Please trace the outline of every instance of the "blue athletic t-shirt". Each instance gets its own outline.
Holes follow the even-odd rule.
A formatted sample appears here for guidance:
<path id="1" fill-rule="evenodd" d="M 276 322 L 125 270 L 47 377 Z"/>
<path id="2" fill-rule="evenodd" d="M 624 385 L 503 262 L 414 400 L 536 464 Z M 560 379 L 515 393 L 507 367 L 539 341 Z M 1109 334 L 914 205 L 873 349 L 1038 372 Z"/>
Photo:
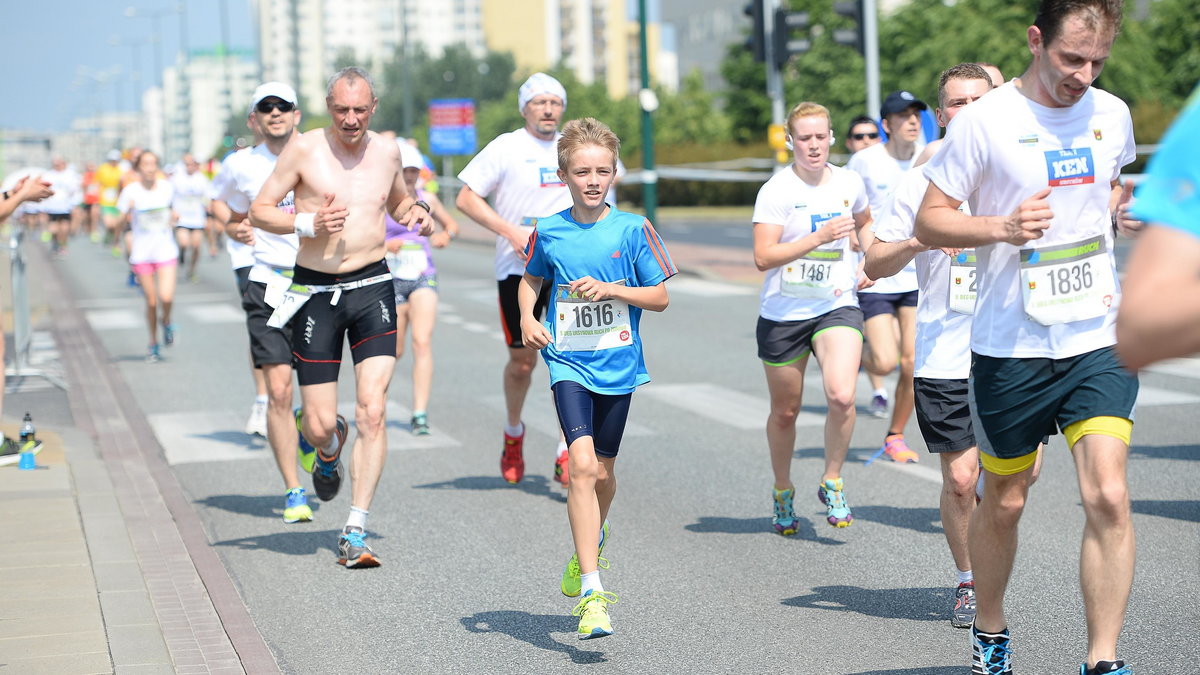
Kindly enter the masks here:
<path id="1" fill-rule="evenodd" d="M 642 309 L 629 305 L 627 318 L 606 302 L 590 303 L 571 302 L 562 286 L 586 276 L 607 282 L 622 282 L 631 287 L 653 287 L 678 272 L 660 238 L 645 217 L 610 208 L 608 215 L 593 224 L 582 224 L 572 220 L 569 208 L 549 217 L 538 219 L 527 248 L 528 260 L 525 272 L 552 286 L 545 325 L 557 341 L 556 327 L 572 320 L 581 333 L 611 331 L 606 343 L 620 345 L 609 348 L 560 350 L 554 341 L 541 351 L 549 370 L 551 384 L 566 380 L 577 382 L 594 393 L 614 395 L 630 393 L 639 385 L 649 381 L 638 328 Z M 627 322 L 628 334 L 623 334 Z"/>
<path id="2" fill-rule="evenodd" d="M 1131 208 L 1134 217 L 1142 221 L 1170 226 L 1200 237 L 1200 161 L 1196 160 L 1200 152 L 1200 85 L 1193 92 L 1187 104 L 1162 140 L 1160 148 L 1149 162 L 1146 179 L 1136 189 L 1134 202 Z"/>

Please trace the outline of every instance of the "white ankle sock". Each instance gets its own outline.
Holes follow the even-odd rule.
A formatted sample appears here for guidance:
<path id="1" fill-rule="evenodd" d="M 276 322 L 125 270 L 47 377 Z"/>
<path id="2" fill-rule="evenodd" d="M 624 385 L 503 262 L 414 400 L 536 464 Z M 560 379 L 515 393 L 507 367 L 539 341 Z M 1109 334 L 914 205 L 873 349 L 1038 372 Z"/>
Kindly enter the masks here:
<path id="1" fill-rule="evenodd" d="M 366 522 L 369 511 L 357 507 L 351 506 L 349 516 L 346 522 L 346 527 L 358 527 L 365 531 L 366 529 Z"/>
<path id="2" fill-rule="evenodd" d="M 886 389 L 882 388 L 877 388 L 873 393 L 874 396 L 880 396 L 886 399 L 887 397 L 887 393 Z"/>
<path id="3" fill-rule="evenodd" d="M 973 581 L 973 573 L 971 570 L 963 571 L 955 569 L 955 571 L 958 584 L 961 584 Z"/>
<path id="4" fill-rule="evenodd" d="M 506 422 L 504 430 L 507 435 L 511 437 L 518 437 L 523 435 L 524 431 L 524 426 L 523 422 L 516 426 L 509 426 Z"/>
<path id="5" fill-rule="evenodd" d="M 599 592 L 603 592 L 603 587 L 600 580 L 599 569 L 595 571 L 581 575 L 581 592 L 584 596 L 590 591 Z"/>

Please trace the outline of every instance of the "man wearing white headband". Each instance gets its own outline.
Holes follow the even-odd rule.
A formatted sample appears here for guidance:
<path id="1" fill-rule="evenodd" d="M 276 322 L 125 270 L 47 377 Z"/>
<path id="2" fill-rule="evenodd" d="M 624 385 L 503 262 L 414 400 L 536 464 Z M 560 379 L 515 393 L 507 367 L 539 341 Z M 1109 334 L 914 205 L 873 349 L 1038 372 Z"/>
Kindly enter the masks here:
<path id="1" fill-rule="evenodd" d="M 499 136 L 485 147 L 458 176 L 464 185 L 456 201 L 457 208 L 470 218 L 497 235 L 495 274 L 498 283 L 501 318 L 509 354 L 503 377 L 507 415 L 501 464 L 502 475 L 509 483 L 518 483 L 524 475 L 523 445 L 525 430 L 521 416 L 537 354 L 522 343 L 517 290 L 524 271 L 526 245 L 537 219 L 549 216 L 572 206 L 570 193 L 557 174 L 557 152 L 558 128 L 567 104 L 566 90 L 555 78 L 540 72 L 531 76 L 519 89 L 518 105 L 525 122 L 524 127 Z M 560 437 L 554 477 L 564 485 L 568 482 L 566 444 Z M 535 315 L 540 319 L 546 307 L 550 285 L 545 285 L 537 301 Z"/>

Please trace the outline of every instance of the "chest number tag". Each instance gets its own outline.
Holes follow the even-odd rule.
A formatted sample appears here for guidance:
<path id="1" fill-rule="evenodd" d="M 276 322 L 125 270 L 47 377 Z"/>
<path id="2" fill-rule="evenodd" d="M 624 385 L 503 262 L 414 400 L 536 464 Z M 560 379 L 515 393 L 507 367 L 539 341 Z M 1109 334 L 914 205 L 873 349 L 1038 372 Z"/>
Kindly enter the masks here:
<path id="1" fill-rule="evenodd" d="M 845 263 L 843 249 L 839 248 L 835 250 L 816 249 L 798 259 L 786 264 L 783 268 L 781 278 L 781 293 L 787 297 L 817 299 L 831 299 L 837 296 L 840 287 L 838 281 Z"/>
<path id="2" fill-rule="evenodd" d="M 949 309 L 957 313 L 968 315 L 974 314 L 977 294 L 976 259 L 975 249 L 965 249 L 956 255 L 950 257 L 949 276 Z"/>
<path id="3" fill-rule="evenodd" d="M 1104 237 L 1098 236 L 1080 242 L 1038 249 L 1024 249 L 1020 251 L 1020 272 L 1025 313 L 1040 324 L 1048 326 L 1096 318 L 1104 315 L 1109 311 L 1115 295 L 1115 283 Z"/>
<path id="4" fill-rule="evenodd" d="M 170 226 L 171 211 L 167 208 L 152 209 L 139 211 L 137 215 L 137 225 L 140 230 L 159 232 L 168 230 Z"/>
<path id="5" fill-rule="evenodd" d="M 398 279 L 409 281 L 418 279 L 427 267 L 425 251 L 422 245 L 414 242 L 402 244 L 398 252 L 387 255 L 387 261 L 393 276 Z"/>
<path id="6" fill-rule="evenodd" d="M 633 345 L 629 307 L 626 302 L 614 299 L 590 301 L 571 291 L 564 283 L 556 288 L 555 346 L 558 351 L 596 351 Z M 618 284 L 625 285 L 622 279 Z"/>

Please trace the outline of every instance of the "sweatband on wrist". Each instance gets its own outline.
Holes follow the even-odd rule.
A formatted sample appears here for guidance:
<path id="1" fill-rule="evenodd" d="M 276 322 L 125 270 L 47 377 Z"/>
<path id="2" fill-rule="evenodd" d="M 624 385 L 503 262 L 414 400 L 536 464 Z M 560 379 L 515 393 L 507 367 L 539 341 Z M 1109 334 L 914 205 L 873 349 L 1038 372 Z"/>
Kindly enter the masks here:
<path id="1" fill-rule="evenodd" d="M 300 237 L 309 238 L 316 238 L 314 219 L 315 221 L 315 213 L 299 213 L 295 215 L 294 224 L 295 233 Z"/>

